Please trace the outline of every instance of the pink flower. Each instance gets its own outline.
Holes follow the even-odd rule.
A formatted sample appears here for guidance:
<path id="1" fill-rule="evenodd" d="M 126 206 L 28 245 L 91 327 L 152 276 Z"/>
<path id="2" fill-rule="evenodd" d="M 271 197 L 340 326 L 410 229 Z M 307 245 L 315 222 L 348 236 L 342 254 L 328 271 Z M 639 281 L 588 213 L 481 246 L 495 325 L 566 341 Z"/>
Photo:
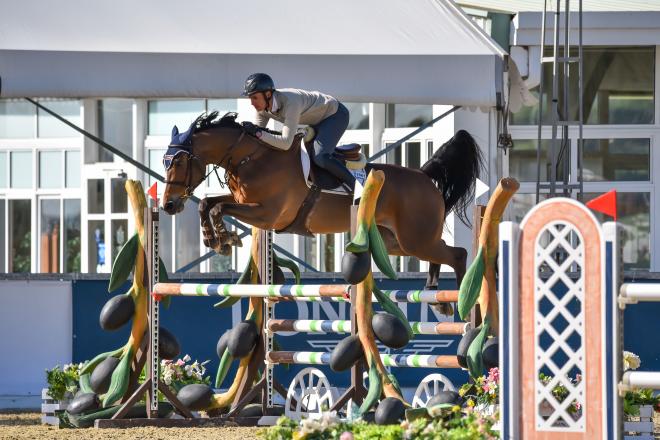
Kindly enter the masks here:
<path id="1" fill-rule="evenodd" d="M 581 405 L 580 402 L 575 402 L 574 405 L 576 410 L 580 410 L 581 409 Z"/>
<path id="2" fill-rule="evenodd" d="M 489 370 L 488 379 L 489 381 L 498 383 L 499 381 L 499 371 L 498 367 L 494 367 Z"/>
<path id="3" fill-rule="evenodd" d="M 353 440 L 354 438 L 353 434 L 351 432 L 345 431 L 341 434 L 340 439 L 341 440 Z"/>
<path id="4" fill-rule="evenodd" d="M 176 362 L 176 365 L 179 366 L 183 366 L 185 363 L 182 359 L 178 359 Z"/>

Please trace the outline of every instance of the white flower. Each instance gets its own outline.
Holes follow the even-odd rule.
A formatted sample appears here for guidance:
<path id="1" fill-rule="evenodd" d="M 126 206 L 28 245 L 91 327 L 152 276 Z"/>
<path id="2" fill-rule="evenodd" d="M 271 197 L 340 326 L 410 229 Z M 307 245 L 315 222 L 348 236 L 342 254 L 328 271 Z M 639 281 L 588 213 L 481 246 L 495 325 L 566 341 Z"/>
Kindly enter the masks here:
<path id="1" fill-rule="evenodd" d="M 191 357 L 187 354 L 181 359 L 185 362 L 189 362 L 191 359 Z"/>
<path id="2" fill-rule="evenodd" d="M 623 351 L 623 367 L 624 371 L 631 369 L 635 370 L 640 367 L 641 362 L 639 357 L 634 353 L 627 351 Z"/>

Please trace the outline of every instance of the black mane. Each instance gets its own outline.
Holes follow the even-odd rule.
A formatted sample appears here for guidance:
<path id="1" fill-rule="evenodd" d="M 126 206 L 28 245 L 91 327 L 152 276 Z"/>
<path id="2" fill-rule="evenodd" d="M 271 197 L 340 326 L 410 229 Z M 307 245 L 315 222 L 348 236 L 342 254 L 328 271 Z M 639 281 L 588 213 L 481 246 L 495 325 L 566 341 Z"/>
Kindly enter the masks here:
<path id="1" fill-rule="evenodd" d="M 218 120 L 219 111 L 214 111 L 210 113 L 205 112 L 196 118 L 194 122 L 195 132 L 203 131 L 214 128 L 226 127 L 231 128 L 238 128 L 242 129 L 242 127 L 236 120 L 238 113 L 234 112 L 227 112 Z"/>

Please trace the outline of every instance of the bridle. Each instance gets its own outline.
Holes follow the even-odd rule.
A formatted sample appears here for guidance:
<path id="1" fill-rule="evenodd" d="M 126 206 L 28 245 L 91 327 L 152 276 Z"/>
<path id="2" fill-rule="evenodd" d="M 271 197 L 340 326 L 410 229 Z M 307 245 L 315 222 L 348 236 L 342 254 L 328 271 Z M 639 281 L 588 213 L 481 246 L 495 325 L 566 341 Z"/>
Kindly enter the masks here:
<path id="1" fill-rule="evenodd" d="M 168 151 L 174 148 L 175 152 L 172 154 L 165 154 L 163 157 L 163 165 L 166 172 L 172 167 L 179 155 L 183 155 L 187 156 L 187 168 L 183 181 L 164 180 L 166 184 L 171 185 L 184 186 L 184 194 L 179 198 L 184 202 L 193 195 L 194 189 L 207 179 L 210 174 L 215 172 L 221 187 L 228 185 L 231 162 L 231 153 L 234 148 L 239 145 L 245 135 L 245 131 L 241 129 L 241 133 L 235 141 L 228 147 L 227 151 L 220 161 L 207 173 L 205 173 L 205 165 L 201 158 L 192 152 L 192 143 L 190 146 L 173 144 L 169 144 Z M 193 184 L 192 180 L 193 174 L 193 162 L 196 162 L 203 177 Z M 225 168 L 224 182 L 219 176 L 217 170 L 220 167 Z M 227 164 L 223 164 L 228 157 Z M 242 160 L 239 166 L 244 162 Z"/>

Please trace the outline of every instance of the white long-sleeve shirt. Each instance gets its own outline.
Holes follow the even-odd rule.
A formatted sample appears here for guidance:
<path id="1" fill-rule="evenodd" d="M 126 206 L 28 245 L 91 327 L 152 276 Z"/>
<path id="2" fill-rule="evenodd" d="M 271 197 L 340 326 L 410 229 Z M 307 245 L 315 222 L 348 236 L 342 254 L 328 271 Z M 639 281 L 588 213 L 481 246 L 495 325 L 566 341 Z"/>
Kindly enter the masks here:
<path id="1" fill-rule="evenodd" d="M 265 127 L 270 119 L 283 123 L 282 135 L 276 135 L 263 131 L 260 139 L 272 146 L 285 150 L 289 149 L 292 143 L 299 125 L 315 125 L 336 112 L 338 107 L 338 101 L 333 97 L 317 91 L 308 91 L 297 89 L 278 89 L 273 92 L 271 111 L 258 112 L 255 118 L 255 124 L 261 127 Z"/>

